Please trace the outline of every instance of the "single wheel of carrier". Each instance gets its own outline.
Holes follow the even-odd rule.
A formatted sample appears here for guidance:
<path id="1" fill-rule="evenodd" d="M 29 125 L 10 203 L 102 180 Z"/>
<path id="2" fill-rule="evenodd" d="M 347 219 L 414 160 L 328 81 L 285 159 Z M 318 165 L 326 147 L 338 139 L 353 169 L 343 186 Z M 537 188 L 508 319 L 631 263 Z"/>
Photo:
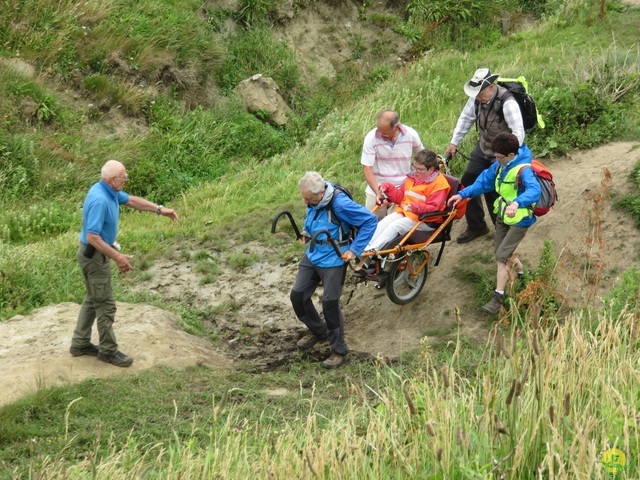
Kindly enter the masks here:
<path id="1" fill-rule="evenodd" d="M 386 285 L 387 293 L 391 301 L 397 304 L 402 305 L 409 303 L 420 293 L 427 279 L 428 264 L 428 257 L 424 252 L 416 251 L 411 255 L 407 255 L 402 259 L 391 264 L 389 270 L 389 277 L 386 281 Z"/>

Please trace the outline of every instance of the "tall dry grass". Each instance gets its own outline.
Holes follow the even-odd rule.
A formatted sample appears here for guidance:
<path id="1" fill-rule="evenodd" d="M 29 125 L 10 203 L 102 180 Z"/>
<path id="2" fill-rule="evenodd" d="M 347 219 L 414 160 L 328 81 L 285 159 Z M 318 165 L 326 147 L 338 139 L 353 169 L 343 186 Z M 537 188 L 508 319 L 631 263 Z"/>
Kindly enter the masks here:
<path id="1" fill-rule="evenodd" d="M 532 310 L 507 335 L 496 329 L 487 344 L 477 370 L 471 375 L 462 375 L 460 360 L 464 344 L 459 340 L 447 366 L 437 363 L 427 341 L 423 345 L 418 372 L 408 377 L 399 375 L 394 367 L 379 366 L 377 386 L 352 382 L 343 415 L 328 419 L 312 400 L 307 415 L 279 430 L 250 423 L 224 402 L 211 405 L 212 420 L 206 426 L 194 420 L 193 432 L 209 429 L 209 442 L 203 446 L 195 436 L 149 445 L 138 442 L 133 432 L 123 449 L 106 440 L 108 454 L 99 457 L 97 445 L 72 467 L 61 452 L 57 458 L 34 458 L 30 469 L 30 478 L 94 478 L 98 479 L 151 478 L 270 478 L 367 479 L 410 478 L 601 479 L 609 475 L 602 463 L 602 452 L 615 447 L 627 454 L 626 469 L 618 471 L 616 478 L 638 478 L 637 454 L 640 444 L 638 383 L 640 375 L 635 312 L 629 308 L 618 316 L 575 313 L 542 327 Z M 584 326 L 598 324 L 593 331 Z"/>

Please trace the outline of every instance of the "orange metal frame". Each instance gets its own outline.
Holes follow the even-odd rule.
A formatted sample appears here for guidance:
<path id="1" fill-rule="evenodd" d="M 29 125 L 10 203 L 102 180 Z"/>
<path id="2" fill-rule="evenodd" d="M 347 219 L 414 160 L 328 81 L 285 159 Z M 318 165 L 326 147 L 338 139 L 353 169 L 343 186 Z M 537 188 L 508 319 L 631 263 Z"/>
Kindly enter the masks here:
<path id="1" fill-rule="evenodd" d="M 454 209 L 441 215 L 436 215 L 430 216 L 427 220 L 431 221 L 435 218 L 443 217 L 444 219 L 442 223 L 429 237 L 425 242 L 407 245 L 406 244 L 409 239 L 422 223 L 426 223 L 426 221 L 416 223 L 412 228 L 394 248 L 384 250 L 363 252 L 360 257 L 364 259 L 371 257 L 381 259 L 392 256 L 392 258 L 402 254 L 409 256 L 415 251 L 421 250 L 426 252 L 427 258 L 415 271 L 413 265 L 409 261 L 407 265 L 412 276 L 418 275 L 428 263 L 431 258 L 431 253 L 425 250 L 455 218 L 458 210 Z M 378 262 L 376 262 L 376 274 L 379 267 Z"/>

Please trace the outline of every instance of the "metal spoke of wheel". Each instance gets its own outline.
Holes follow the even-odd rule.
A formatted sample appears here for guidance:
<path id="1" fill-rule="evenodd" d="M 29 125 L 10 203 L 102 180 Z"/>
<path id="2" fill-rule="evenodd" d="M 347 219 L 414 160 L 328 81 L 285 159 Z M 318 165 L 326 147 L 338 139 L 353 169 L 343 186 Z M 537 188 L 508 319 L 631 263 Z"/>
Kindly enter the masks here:
<path id="1" fill-rule="evenodd" d="M 425 263 L 426 255 L 422 252 L 417 252 L 399 261 L 393 263 L 389 270 L 389 277 L 386 282 L 387 294 L 392 302 L 402 305 L 411 302 L 421 291 L 426 281 L 428 264 L 423 266 L 419 273 L 412 275 L 412 272 L 416 272 Z"/>

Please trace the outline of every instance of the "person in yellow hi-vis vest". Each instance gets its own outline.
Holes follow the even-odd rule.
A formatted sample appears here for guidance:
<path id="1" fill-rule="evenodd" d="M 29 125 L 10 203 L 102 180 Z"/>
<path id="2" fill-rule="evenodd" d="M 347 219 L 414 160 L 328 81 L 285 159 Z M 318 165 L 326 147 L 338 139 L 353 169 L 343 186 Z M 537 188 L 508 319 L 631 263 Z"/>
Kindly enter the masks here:
<path id="1" fill-rule="evenodd" d="M 492 314 L 498 314 L 504 302 L 504 292 L 509 276 L 507 263 L 526 233 L 528 228 L 536 222 L 533 209 L 541 194 L 540 186 L 531 167 L 532 153 L 526 145 L 519 146 L 518 138 L 511 133 L 503 132 L 496 135 L 491 144 L 495 157 L 497 161 L 481 173 L 474 183 L 449 199 L 448 204 L 455 205 L 463 199 L 475 197 L 495 189 L 499 196 L 494 203 L 494 211 L 496 215 L 495 254 L 497 262 L 497 281 L 496 288 L 489 302 L 482 307 L 483 311 Z M 521 262 L 516 258 L 513 263 L 519 275 L 524 274 Z"/>

